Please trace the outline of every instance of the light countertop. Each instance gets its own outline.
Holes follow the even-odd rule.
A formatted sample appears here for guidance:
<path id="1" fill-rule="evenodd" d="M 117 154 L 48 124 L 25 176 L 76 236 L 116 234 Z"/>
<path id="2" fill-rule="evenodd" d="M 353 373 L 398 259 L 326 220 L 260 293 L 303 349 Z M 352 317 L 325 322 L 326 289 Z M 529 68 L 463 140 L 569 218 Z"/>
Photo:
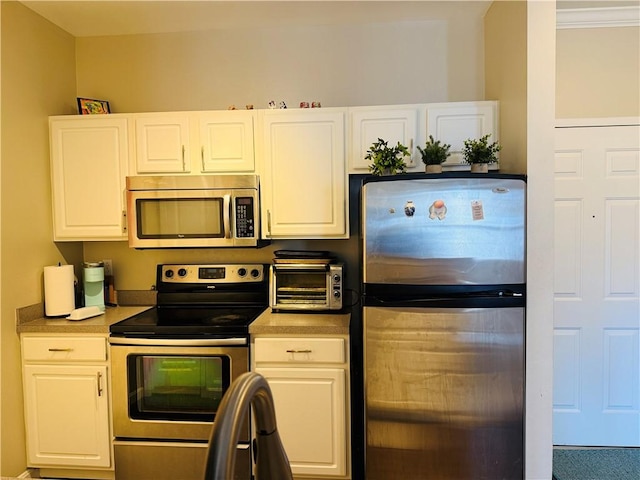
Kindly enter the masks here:
<path id="1" fill-rule="evenodd" d="M 250 325 L 249 330 L 251 335 L 349 335 L 350 314 L 341 312 L 333 313 L 321 313 L 289 312 L 275 313 L 269 308 Z"/>
<path id="2" fill-rule="evenodd" d="M 99 333 L 108 334 L 111 325 L 125 319 L 151 308 L 153 306 L 118 306 L 116 307 L 107 307 L 104 314 L 82 320 L 72 321 L 57 317 L 46 317 L 42 316 L 30 319 L 21 318 L 18 316 L 17 333 L 50 333 L 54 334 L 63 333 Z"/>
<path id="3" fill-rule="evenodd" d="M 277 313 L 268 308 L 249 326 L 250 335 L 349 335 L 350 314 L 341 312 L 331 313 L 325 313 L 287 312 Z M 110 326 L 120 321 L 154 307 L 150 305 L 127 306 L 107 307 L 104 314 L 78 321 L 74 321 L 56 317 L 45 317 L 42 308 L 27 307 L 23 309 L 18 309 L 17 333 L 97 333 L 108 334 Z"/>

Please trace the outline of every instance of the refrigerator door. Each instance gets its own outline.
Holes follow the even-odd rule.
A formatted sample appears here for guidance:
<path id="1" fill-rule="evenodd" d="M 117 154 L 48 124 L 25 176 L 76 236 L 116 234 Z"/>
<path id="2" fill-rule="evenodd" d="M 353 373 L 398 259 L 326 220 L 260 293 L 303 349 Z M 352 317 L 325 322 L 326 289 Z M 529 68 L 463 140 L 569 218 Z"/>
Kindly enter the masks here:
<path id="1" fill-rule="evenodd" d="M 367 183 L 362 187 L 363 203 L 363 283 L 423 285 L 468 285 L 521 284 L 525 282 L 525 211 L 526 185 L 523 177 L 512 175 L 496 175 L 461 174 L 454 176 L 405 178 L 401 176 Z"/>
<path id="2" fill-rule="evenodd" d="M 475 309 L 437 308 L 430 309 L 365 307 L 363 320 L 366 414 L 366 480 L 421 480 L 428 479 L 451 480 L 490 480 L 523 478 L 524 308 Z"/>

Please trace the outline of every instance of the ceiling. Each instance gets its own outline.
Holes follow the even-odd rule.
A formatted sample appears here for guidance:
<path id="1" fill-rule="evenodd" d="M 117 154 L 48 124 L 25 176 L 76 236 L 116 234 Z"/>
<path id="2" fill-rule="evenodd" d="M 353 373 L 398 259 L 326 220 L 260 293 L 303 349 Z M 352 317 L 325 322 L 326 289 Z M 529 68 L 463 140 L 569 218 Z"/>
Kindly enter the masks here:
<path id="1" fill-rule="evenodd" d="M 76 37 L 176 32 L 245 27 L 295 25 L 312 25 L 368 23 L 444 19 L 452 16 L 467 15 L 482 18 L 492 1 L 467 1 L 330 1 L 249 1 L 243 0 L 227 1 L 205 0 L 127 0 L 113 1 L 109 0 L 61 1 L 23 0 L 23 4 Z"/>
<path id="2" fill-rule="evenodd" d="M 362 0 L 356 1 L 340 0 L 300 1 L 238 0 L 232 1 L 204 0 L 21 0 L 23 4 L 76 37 L 161 33 L 232 28 L 253 28 L 261 26 L 354 24 L 366 23 L 436 20 L 464 16 L 482 18 L 491 4 L 492 0 L 418 0 L 406 1 Z M 590 8 L 638 5 L 640 0 L 557 0 L 557 8 Z"/>

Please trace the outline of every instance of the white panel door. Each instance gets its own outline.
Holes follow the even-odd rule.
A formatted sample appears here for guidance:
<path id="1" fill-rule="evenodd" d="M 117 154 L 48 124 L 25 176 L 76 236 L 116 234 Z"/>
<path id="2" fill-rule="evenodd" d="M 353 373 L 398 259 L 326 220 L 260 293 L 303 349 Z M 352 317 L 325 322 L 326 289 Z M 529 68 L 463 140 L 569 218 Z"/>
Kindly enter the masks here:
<path id="1" fill-rule="evenodd" d="M 263 112 L 264 165 L 261 177 L 261 189 L 263 212 L 263 223 L 266 218 L 266 228 L 262 227 L 266 238 L 348 238 L 347 209 L 347 180 L 345 160 L 344 124 L 345 110 L 336 108 L 323 109 L 267 110 Z"/>
<path id="2" fill-rule="evenodd" d="M 189 121 L 188 114 L 142 114 L 135 117 L 136 142 L 135 174 L 185 173 L 190 171 Z"/>
<path id="3" fill-rule="evenodd" d="M 256 113 L 252 110 L 244 111 L 236 110 L 232 111 L 211 112 L 201 113 L 198 117 L 200 140 L 200 171 L 204 173 L 233 172 L 255 172 L 254 127 L 256 119 Z"/>
<path id="4" fill-rule="evenodd" d="M 294 474 L 321 476 L 344 476 L 346 472 L 346 449 L 345 370 L 336 368 L 256 368 L 256 372 L 264 376 L 268 381 L 274 400 L 278 431 Z"/>
<path id="5" fill-rule="evenodd" d="M 555 270 L 554 353 L 554 445 L 571 445 L 640 446 L 640 341 L 640 126 L 619 126 L 556 128 L 555 187 Z"/>
<path id="6" fill-rule="evenodd" d="M 68 365 L 25 365 L 24 370 L 26 417 L 28 444 L 28 466 L 74 466 L 107 467 L 111 466 L 109 414 L 106 366 Z"/>
<path id="7" fill-rule="evenodd" d="M 411 153 L 411 159 L 405 159 L 408 167 L 415 167 L 419 161 L 420 156 L 416 154 L 417 150 L 416 146 L 423 143 L 423 139 L 418 137 L 418 117 L 421 107 L 415 106 L 402 107 L 354 107 L 349 109 L 351 133 L 349 159 L 349 172 L 354 173 L 369 173 L 369 161 L 365 157 L 372 144 L 380 138 L 388 142 L 390 146 L 395 146 L 399 142 L 408 147 Z"/>

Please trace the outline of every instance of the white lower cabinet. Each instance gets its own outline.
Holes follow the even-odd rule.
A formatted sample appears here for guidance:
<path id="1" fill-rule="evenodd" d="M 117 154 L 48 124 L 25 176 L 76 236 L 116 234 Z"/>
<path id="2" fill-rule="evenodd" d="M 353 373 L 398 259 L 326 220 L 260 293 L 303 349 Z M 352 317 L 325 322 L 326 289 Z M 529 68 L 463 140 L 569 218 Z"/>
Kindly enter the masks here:
<path id="1" fill-rule="evenodd" d="M 111 453 L 107 353 L 107 338 L 100 336 L 89 337 L 81 336 L 41 336 L 24 334 L 22 338 L 23 378 L 27 435 L 27 461 L 29 467 L 48 468 L 112 469 Z M 79 473 L 80 478 L 107 478 L 103 475 L 93 476 L 88 472 Z"/>
<path id="2" fill-rule="evenodd" d="M 254 349 L 255 371 L 266 377 L 274 398 L 277 426 L 295 478 L 350 478 L 350 436 L 348 406 L 348 343 L 345 338 L 262 338 L 255 338 Z"/>

